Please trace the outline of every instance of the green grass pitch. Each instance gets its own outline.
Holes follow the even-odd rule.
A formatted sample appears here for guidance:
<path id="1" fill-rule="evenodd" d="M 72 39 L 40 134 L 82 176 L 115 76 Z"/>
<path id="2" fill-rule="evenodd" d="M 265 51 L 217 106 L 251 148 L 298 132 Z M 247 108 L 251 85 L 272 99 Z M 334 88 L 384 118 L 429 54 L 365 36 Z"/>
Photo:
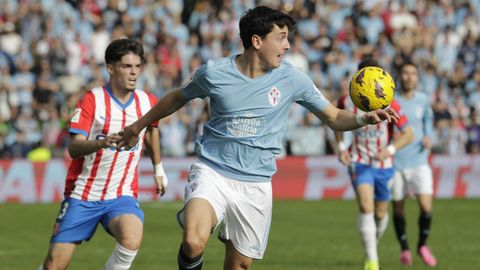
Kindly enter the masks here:
<path id="1" fill-rule="evenodd" d="M 323 201 L 274 201 L 273 221 L 266 255 L 264 259 L 254 263 L 254 270 L 268 269 L 283 270 L 321 269 L 336 270 L 363 269 L 363 256 L 359 234 L 356 226 L 358 213 L 355 201 L 325 200 Z M 436 200 L 434 206 L 434 220 L 429 244 L 437 257 L 439 262 L 436 270 L 469 270 L 479 269 L 480 257 L 480 199 L 456 200 Z M 37 269 L 46 253 L 53 222 L 60 204 L 0 204 L 0 269 L 11 270 Z M 175 218 L 176 211 L 182 207 L 182 202 L 141 203 L 146 216 L 144 238 L 141 249 L 131 269 L 177 269 L 176 260 L 181 234 Z M 77 248 L 69 269 L 102 269 L 114 245 L 114 241 L 99 227 L 93 239 Z M 383 270 L 412 269 L 431 269 L 423 265 L 419 257 L 414 255 L 414 266 L 409 268 L 402 267 L 399 263 L 399 248 L 394 235 L 392 222 L 379 245 L 380 262 Z M 209 241 L 205 255 L 204 269 L 222 269 L 224 251 L 223 246 L 214 235 Z M 417 220 L 418 210 L 413 199 L 407 202 L 408 215 L 407 220 L 410 245 L 415 247 L 417 236 Z"/>

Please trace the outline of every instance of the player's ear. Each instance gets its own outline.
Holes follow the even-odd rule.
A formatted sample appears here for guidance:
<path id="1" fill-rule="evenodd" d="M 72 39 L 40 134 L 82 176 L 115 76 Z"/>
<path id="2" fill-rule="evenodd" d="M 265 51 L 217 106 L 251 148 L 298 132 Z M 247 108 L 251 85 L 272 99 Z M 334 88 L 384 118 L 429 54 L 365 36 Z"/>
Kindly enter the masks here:
<path id="1" fill-rule="evenodd" d="M 252 46 L 256 48 L 257 49 L 259 49 L 262 43 L 262 38 L 260 36 L 256 35 L 252 35 L 251 39 L 252 43 Z"/>
<path id="2" fill-rule="evenodd" d="M 110 75 L 113 74 L 113 64 L 106 64 L 106 67 L 107 71 Z"/>

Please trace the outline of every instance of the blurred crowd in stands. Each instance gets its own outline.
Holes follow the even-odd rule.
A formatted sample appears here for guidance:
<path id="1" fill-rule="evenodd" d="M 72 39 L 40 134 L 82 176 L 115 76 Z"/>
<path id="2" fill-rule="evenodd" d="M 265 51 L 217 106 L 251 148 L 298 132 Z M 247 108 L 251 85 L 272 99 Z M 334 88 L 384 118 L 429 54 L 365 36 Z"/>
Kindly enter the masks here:
<path id="1" fill-rule="evenodd" d="M 150 91 L 159 97 L 185 82 L 198 67 L 208 61 L 242 52 L 237 21 L 245 11 L 257 5 L 266 5 L 283 10 L 297 18 L 297 29 L 291 36 L 291 48 L 286 59 L 310 76 L 327 97 L 334 103 L 339 96 L 348 92 L 348 81 L 363 57 L 372 57 L 397 78 L 399 65 L 408 57 L 419 66 L 421 80 L 418 91 L 426 92 L 431 98 L 435 127 L 433 152 L 451 155 L 480 152 L 480 0 L 275 0 L 90 0 L 0 0 L 0 158 L 24 158 L 42 150 L 46 157 L 63 157 L 69 138 L 67 128 L 70 115 L 81 95 L 93 86 L 104 85 L 108 79 L 104 63 L 104 50 L 111 40 L 126 37 L 138 39 L 145 45 L 146 61 L 138 87 Z M 194 140 L 202 131 L 202 125 L 209 117 L 207 100 L 194 100 L 177 113 L 163 120 L 160 127 L 163 156 L 181 157 L 192 154 Z M 301 106 L 293 106 L 287 127 L 285 155 L 315 155 L 330 154 L 334 151 L 333 133 Z"/>

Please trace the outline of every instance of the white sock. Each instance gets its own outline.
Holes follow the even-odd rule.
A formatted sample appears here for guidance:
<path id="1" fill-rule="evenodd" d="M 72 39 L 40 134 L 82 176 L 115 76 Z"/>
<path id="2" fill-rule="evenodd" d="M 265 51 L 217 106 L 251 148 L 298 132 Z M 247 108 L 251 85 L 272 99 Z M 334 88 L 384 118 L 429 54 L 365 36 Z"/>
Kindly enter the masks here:
<path id="1" fill-rule="evenodd" d="M 129 250 L 117 243 L 115 248 L 105 265 L 105 270 L 128 270 L 130 267 L 138 251 L 139 250 Z"/>
<path id="2" fill-rule="evenodd" d="M 386 230 L 388 226 L 389 217 L 387 213 L 381 220 L 375 219 L 376 225 L 376 235 L 377 243 L 378 243 Z"/>
<path id="3" fill-rule="evenodd" d="M 366 214 L 360 213 L 358 222 L 358 226 L 361 236 L 365 252 L 368 260 L 373 260 L 378 261 L 377 247 L 376 238 L 376 227 L 375 223 L 374 214 L 370 213 Z"/>

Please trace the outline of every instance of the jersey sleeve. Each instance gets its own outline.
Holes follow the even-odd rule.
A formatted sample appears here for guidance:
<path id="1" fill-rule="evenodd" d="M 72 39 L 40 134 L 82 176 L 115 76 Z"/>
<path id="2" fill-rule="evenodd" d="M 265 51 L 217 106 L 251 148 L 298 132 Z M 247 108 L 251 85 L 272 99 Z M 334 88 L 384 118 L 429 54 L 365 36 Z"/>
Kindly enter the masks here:
<path id="1" fill-rule="evenodd" d="M 83 96 L 77 104 L 73 115 L 70 120 L 69 132 L 75 134 L 81 134 L 88 137 L 91 129 L 94 117 L 95 109 L 95 98 L 93 93 L 90 91 Z"/>
<path id="2" fill-rule="evenodd" d="M 292 74 L 294 80 L 292 84 L 298 87 L 297 93 L 294 98 L 294 101 L 308 109 L 311 112 L 315 112 L 322 111 L 326 109 L 330 103 L 326 98 L 315 85 L 312 80 L 303 73 L 295 69 L 295 73 Z"/>
<path id="3" fill-rule="evenodd" d="M 148 96 L 150 104 L 150 107 L 153 108 L 156 104 L 158 101 L 156 97 L 151 93 L 150 92 L 146 92 Z M 152 122 L 150 126 L 153 127 L 158 127 L 159 122 L 158 120 L 153 122 Z"/>
<path id="4" fill-rule="evenodd" d="M 406 116 L 399 103 L 394 99 L 391 104 L 391 108 L 395 110 L 398 113 L 400 117 L 396 124 L 396 129 L 397 127 L 400 131 L 408 125 L 408 120 Z"/>
<path id="5" fill-rule="evenodd" d="M 208 64 L 205 64 L 198 69 L 194 74 L 192 78 L 182 89 L 182 93 L 184 97 L 187 101 L 196 98 L 204 98 L 209 96 L 210 92 L 211 86 L 208 80 L 207 75 Z"/>

